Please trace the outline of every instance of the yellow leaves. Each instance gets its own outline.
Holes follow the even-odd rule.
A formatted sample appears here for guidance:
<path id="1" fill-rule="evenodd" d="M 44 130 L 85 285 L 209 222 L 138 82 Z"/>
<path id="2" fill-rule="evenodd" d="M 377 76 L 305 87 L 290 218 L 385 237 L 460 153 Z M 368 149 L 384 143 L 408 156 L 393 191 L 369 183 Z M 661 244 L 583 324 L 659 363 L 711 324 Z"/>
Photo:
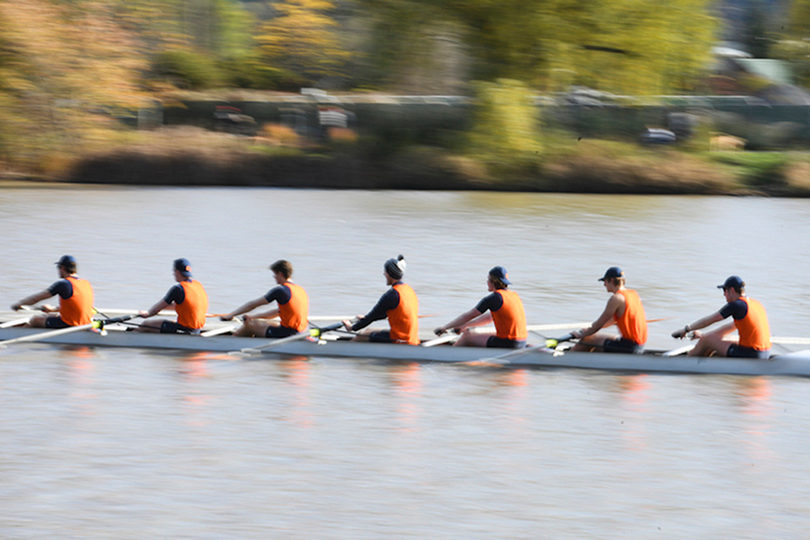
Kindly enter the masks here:
<path id="1" fill-rule="evenodd" d="M 500 79 L 494 83 L 476 83 L 476 105 L 474 126 L 471 136 L 472 146 L 477 152 L 495 159 L 519 160 L 540 153 L 541 145 L 538 135 L 537 107 L 533 104 L 533 93 L 529 87 L 520 81 Z"/>
<path id="2" fill-rule="evenodd" d="M 312 77 L 338 74 L 350 54 L 343 48 L 336 31 L 339 24 L 325 12 L 334 8 L 333 3 L 323 0 L 286 0 L 273 5 L 280 15 L 261 26 L 260 34 L 256 38 L 263 56 L 271 65 Z"/>

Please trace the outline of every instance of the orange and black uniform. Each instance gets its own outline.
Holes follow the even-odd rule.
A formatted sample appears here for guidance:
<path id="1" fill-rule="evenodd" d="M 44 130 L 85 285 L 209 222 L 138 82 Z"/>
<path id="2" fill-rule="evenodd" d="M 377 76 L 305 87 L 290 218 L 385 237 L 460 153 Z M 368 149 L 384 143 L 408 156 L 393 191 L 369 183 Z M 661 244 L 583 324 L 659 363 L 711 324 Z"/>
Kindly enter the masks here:
<path id="1" fill-rule="evenodd" d="M 622 289 L 617 292 L 625 298 L 625 309 L 623 315 L 620 317 L 614 314 L 614 319 L 621 334 L 624 339 L 631 341 L 637 345 L 644 345 L 648 338 L 648 330 L 645 311 L 638 294 L 635 290 L 627 289 Z"/>
<path id="2" fill-rule="evenodd" d="M 79 326 L 88 324 L 92 321 L 94 298 L 93 289 L 89 282 L 73 275 L 58 281 L 51 285 L 48 290 L 52 295 L 59 295 L 60 311 L 59 319 L 67 326 Z"/>
<path id="3" fill-rule="evenodd" d="M 757 301 L 747 297 L 743 297 L 727 304 L 720 310 L 720 314 L 725 318 L 732 316 L 739 335 L 739 343 L 729 347 L 728 356 L 768 358 L 771 345 L 769 324 L 765 308 Z"/>
<path id="4" fill-rule="evenodd" d="M 169 304 L 175 303 L 175 310 L 177 314 L 177 325 L 181 326 L 180 330 L 196 333 L 205 325 L 208 306 L 208 297 L 202 285 L 197 281 L 189 278 L 172 287 L 164 297 L 164 301 Z"/>
<path id="5" fill-rule="evenodd" d="M 418 335 L 418 297 L 411 287 L 401 281 L 397 281 L 382 296 L 372 310 L 363 318 L 352 325 L 354 331 L 364 328 L 376 320 L 388 319 L 391 331 L 383 332 L 375 332 L 369 336 L 371 341 L 393 342 L 414 345 L 418 345 L 420 341 Z"/>
<path id="6" fill-rule="evenodd" d="M 528 335 L 524 308 L 522 302 L 517 293 L 506 289 L 497 289 L 479 302 L 476 308 L 482 314 L 488 310 L 491 312 L 496 331 L 496 335 L 490 338 L 486 347 L 513 348 L 520 348 L 525 346 Z"/>
<path id="7" fill-rule="evenodd" d="M 304 331 L 308 325 L 308 314 L 309 304 L 308 295 L 302 287 L 290 281 L 287 281 L 282 284 L 270 290 L 264 297 L 268 302 L 276 301 L 278 305 L 280 322 L 281 326 L 290 332 L 286 335 L 290 335 Z M 277 335 L 269 336 L 267 337 L 282 337 Z"/>

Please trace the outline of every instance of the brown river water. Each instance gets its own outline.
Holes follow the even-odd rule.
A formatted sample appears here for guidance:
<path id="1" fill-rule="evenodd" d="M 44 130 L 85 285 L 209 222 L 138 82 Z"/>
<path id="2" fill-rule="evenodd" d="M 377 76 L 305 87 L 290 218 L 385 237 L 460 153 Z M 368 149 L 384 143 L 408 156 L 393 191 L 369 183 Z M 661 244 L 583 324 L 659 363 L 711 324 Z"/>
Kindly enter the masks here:
<path id="1" fill-rule="evenodd" d="M 800 378 L 627 374 L 588 371 L 468 367 L 327 358 L 237 359 L 219 354 L 72 348 L 27 343 L 0 351 L 0 538 L 445 538 L 806 538 L 810 527 L 810 380 Z M 228 311 L 274 286 L 268 264 L 283 257 L 295 264 L 295 280 L 309 291 L 312 315 L 352 315 L 366 312 L 385 289 L 382 262 L 401 252 L 409 262 L 405 280 L 418 292 L 424 333 L 471 307 L 486 294 L 485 273 L 497 263 L 507 268 L 533 325 L 596 319 L 608 297 L 597 279 L 608 266 L 620 265 L 642 298 L 649 318 L 667 318 L 651 325 L 650 347 L 671 348 L 681 345 L 668 334 L 723 305 L 722 292 L 714 287 L 732 273 L 744 277 L 750 295 L 766 305 L 774 336 L 810 337 L 810 315 L 803 287 L 810 261 L 810 201 L 789 199 L 250 189 L 100 188 L 0 189 L 0 236 L 6 276 L 0 285 L 0 310 L 57 279 L 53 264 L 65 252 L 78 257 L 80 274 L 93 283 L 99 308 L 147 309 L 172 286 L 171 260 L 186 256 L 209 293 L 212 312 Z"/>

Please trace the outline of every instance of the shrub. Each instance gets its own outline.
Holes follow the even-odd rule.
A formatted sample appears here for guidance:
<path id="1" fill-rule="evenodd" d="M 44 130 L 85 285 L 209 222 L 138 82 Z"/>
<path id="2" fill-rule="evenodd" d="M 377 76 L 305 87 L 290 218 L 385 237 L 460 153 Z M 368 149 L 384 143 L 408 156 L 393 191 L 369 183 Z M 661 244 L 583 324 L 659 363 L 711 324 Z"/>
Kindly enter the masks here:
<path id="1" fill-rule="evenodd" d="M 175 49 L 162 51 L 155 55 L 152 62 L 152 71 L 154 76 L 158 78 L 169 78 L 176 87 L 187 89 L 203 89 L 217 86 L 221 80 L 221 75 L 214 62 L 205 55 L 188 50 Z"/>

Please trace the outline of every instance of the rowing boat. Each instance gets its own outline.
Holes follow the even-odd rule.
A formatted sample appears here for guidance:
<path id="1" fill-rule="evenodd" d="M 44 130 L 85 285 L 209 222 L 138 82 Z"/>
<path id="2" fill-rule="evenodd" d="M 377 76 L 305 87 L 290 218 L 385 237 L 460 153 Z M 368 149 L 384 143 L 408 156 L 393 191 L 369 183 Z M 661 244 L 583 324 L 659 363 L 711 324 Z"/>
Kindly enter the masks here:
<path id="1" fill-rule="evenodd" d="M 777 355 L 768 360 L 693 357 L 683 356 L 663 356 L 661 351 L 637 355 L 632 354 L 565 352 L 538 349 L 522 354 L 514 355 L 500 363 L 518 366 L 535 366 L 553 368 L 572 368 L 638 372 L 658 372 L 712 374 L 810 376 L 810 350 Z M 473 363 L 508 351 L 443 345 L 430 347 L 361 342 L 345 340 L 306 339 L 292 342 L 261 352 L 268 357 L 291 355 L 343 358 L 381 359 L 395 361 L 439 362 L 444 363 Z M 41 343 L 98 347 L 116 347 L 223 352 L 255 348 L 267 343 L 267 339 L 220 335 L 209 337 L 183 335 L 128 332 L 114 325 L 107 327 L 106 335 L 97 332 L 85 331 L 41 339 Z M 44 332 L 40 329 L 22 328 L 0 328 L 0 340 L 7 340 Z"/>

